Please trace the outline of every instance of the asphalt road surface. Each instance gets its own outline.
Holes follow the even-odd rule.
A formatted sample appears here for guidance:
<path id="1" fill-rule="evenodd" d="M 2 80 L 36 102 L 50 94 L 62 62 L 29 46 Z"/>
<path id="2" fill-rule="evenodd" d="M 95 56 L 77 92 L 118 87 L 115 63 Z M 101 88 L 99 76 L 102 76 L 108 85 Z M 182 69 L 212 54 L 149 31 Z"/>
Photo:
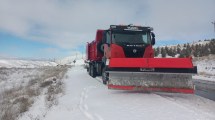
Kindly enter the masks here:
<path id="1" fill-rule="evenodd" d="M 215 82 L 209 81 L 198 80 L 194 80 L 195 90 L 195 94 L 215 101 Z"/>

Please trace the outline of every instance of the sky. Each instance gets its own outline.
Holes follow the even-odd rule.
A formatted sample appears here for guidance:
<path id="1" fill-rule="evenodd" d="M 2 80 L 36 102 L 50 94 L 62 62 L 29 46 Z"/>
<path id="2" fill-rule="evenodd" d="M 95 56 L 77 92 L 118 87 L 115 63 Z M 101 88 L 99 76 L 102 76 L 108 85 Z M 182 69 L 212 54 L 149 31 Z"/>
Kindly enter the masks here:
<path id="1" fill-rule="evenodd" d="M 150 26 L 154 28 L 154 32 L 156 35 L 156 41 L 157 45 L 174 44 L 183 43 L 215 38 L 215 34 L 213 25 L 211 22 L 215 21 L 215 0 L 134 0 L 136 1 L 130 0 L 0 0 L 0 57 L 36 58 L 61 58 L 73 55 L 77 53 L 85 53 L 85 49 L 86 43 L 95 39 L 96 29 L 108 29 L 111 24 L 132 24 L 137 25 Z"/>

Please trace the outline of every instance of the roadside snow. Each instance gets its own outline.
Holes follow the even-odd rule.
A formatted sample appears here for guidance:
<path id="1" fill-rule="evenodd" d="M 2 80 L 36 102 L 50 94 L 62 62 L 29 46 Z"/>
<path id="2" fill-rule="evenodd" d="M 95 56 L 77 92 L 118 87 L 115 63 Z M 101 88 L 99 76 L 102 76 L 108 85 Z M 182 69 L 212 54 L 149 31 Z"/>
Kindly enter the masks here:
<path id="1" fill-rule="evenodd" d="M 41 95 L 34 99 L 37 101 L 33 104 L 33 106 L 28 110 L 30 111 L 25 112 L 24 115 L 19 118 L 19 120 L 41 120 L 45 117 L 47 112 L 48 112 L 48 110 L 46 106 L 45 96 L 43 92 L 43 95 Z"/>
<path id="2" fill-rule="evenodd" d="M 199 73 L 205 73 L 206 74 L 215 76 L 215 60 L 201 60 L 196 62 L 198 69 Z"/>
<path id="3" fill-rule="evenodd" d="M 50 109 L 46 111 L 41 105 L 41 101 L 38 108 L 36 104 L 32 107 L 33 111 L 29 111 L 28 114 L 32 113 L 35 116 L 43 116 L 39 119 L 48 120 L 107 120 L 144 120 L 142 119 L 152 120 L 156 119 L 157 120 L 215 120 L 215 102 L 195 95 L 180 94 L 166 93 L 150 93 L 136 92 L 109 90 L 100 82 L 100 78 L 93 78 L 88 75 L 85 69 L 80 66 L 75 66 L 69 71 L 68 75 L 68 79 L 65 79 L 64 82 L 66 86 L 65 91 L 65 95 L 60 98 L 58 105 L 54 106 Z M 22 118 L 27 120 L 31 118 L 26 114 Z"/>
<path id="4" fill-rule="evenodd" d="M 21 86 L 21 85 L 24 86 L 32 79 L 36 78 L 36 76 L 40 76 L 42 74 L 43 70 L 41 69 L 33 69 L 29 68 L 25 69 L 19 68 L 14 68 L 8 69 L 2 68 L 2 70 L 0 72 L 0 95 L 2 91 L 9 90 L 13 88 L 15 88 Z"/>
<path id="5" fill-rule="evenodd" d="M 21 60 L 5 59 L 0 59 L 0 69 L 1 67 L 8 68 L 36 68 L 44 66 L 57 66 L 57 63 L 48 61 L 42 61 L 26 60 Z"/>
<path id="6" fill-rule="evenodd" d="M 66 65 L 64 64 L 71 65 L 83 65 L 84 63 L 85 54 L 76 54 L 78 55 L 66 57 L 62 59 L 56 60 L 56 64 L 57 63 L 61 65 Z"/>
<path id="7" fill-rule="evenodd" d="M 198 73 L 198 75 L 194 75 L 193 78 L 194 79 L 198 79 L 202 80 L 213 81 L 215 82 L 215 60 L 211 59 L 213 60 L 203 59 L 205 60 L 199 60 L 194 63 L 197 65 Z"/>

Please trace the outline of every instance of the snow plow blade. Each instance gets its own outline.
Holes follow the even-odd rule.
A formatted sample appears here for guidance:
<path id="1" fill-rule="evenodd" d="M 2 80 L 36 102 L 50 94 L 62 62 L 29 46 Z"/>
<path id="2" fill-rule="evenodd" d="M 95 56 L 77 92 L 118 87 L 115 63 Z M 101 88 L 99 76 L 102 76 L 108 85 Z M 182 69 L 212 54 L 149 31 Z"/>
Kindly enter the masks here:
<path id="1" fill-rule="evenodd" d="M 134 58 L 130 59 L 127 61 L 122 58 L 115 58 L 111 60 L 110 61 L 109 67 L 106 72 L 108 76 L 108 84 L 107 84 L 109 89 L 132 90 L 154 91 L 163 92 L 171 92 L 184 93 L 193 94 L 194 92 L 194 86 L 192 80 L 192 74 L 198 73 L 197 72 L 197 68 L 193 66 L 192 62 L 190 58 Z M 136 67 L 131 67 L 134 66 Z"/>

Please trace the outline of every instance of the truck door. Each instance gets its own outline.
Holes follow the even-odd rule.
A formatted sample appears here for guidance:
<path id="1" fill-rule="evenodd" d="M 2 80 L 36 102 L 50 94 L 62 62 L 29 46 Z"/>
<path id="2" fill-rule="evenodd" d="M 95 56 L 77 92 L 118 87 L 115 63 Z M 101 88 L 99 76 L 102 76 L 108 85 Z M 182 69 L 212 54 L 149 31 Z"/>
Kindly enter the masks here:
<path id="1" fill-rule="evenodd" d="M 104 46 L 104 55 L 106 59 L 109 59 L 111 55 L 111 33 L 109 30 L 105 32 L 104 35 L 104 40 L 105 38 L 104 43 L 105 43 Z"/>

